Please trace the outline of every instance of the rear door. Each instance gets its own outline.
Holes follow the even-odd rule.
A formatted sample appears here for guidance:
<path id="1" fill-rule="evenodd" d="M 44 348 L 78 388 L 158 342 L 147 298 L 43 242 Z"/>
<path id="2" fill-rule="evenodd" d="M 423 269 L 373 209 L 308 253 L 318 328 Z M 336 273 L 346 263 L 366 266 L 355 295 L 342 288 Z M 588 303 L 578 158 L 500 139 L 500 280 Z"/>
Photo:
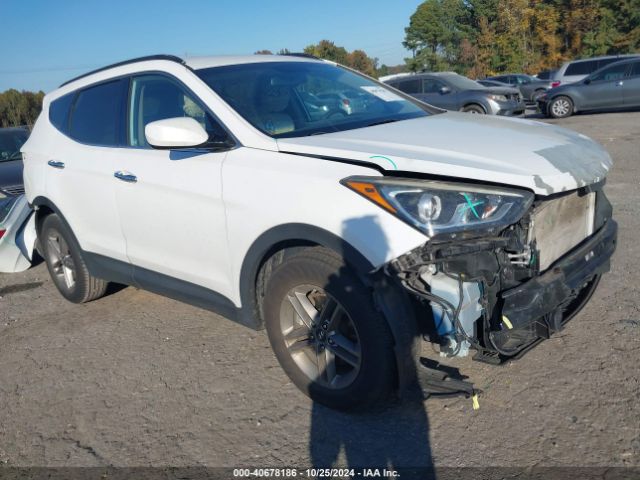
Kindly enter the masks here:
<path id="1" fill-rule="evenodd" d="M 191 117 L 201 123 L 213 140 L 229 136 L 199 99 L 178 80 L 168 75 L 154 73 L 132 77 L 127 112 L 127 147 L 114 165 L 111 174 L 118 171 L 122 176 L 117 181 L 116 194 L 128 258 L 135 267 L 134 278 L 137 284 L 153 290 L 149 282 L 159 280 L 157 273 L 216 291 L 224 295 L 230 295 L 229 259 L 222 191 L 221 169 L 228 150 L 199 149 L 163 150 L 154 149 L 147 143 L 144 131 L 148 123 L 166 118 Z"/>
<path id="2" fill-rule="evenodd" d="M 47 196 L 59 209 L 71 227 L 83 250 L 126 262 L 126 250 L 115 199 L 114 162 L 122 150 L 124 139 L 123 111 L 126 99 L 126 80 L 118 79 L 83 88 L 76 93 L 61 98 L 59 104 L 54 101 L 50 107 L 55 112 L 60 109 L 59 118 L 53 117 L 52 122 L 64 135 L 56 136 L 46 166 L 45 186 Z"/>
<path id="3" fill-rule="evenodd" d="M 628 64 L 617 64 L 608 67 L 593 75 L 587 80 L 589 83 L 582 84 L 583 102 L 582 109 L 597 109 L 620 108 L 623 104 L 623 87 Z"/>
<path id="4" fill-rule="evenodd" d="M 631 64 L 630 70 L 627 78 L 625 78 L 622 90 L 623 94 L 623 102 L 625 107 L 640 107 L 640 60 Z"/>

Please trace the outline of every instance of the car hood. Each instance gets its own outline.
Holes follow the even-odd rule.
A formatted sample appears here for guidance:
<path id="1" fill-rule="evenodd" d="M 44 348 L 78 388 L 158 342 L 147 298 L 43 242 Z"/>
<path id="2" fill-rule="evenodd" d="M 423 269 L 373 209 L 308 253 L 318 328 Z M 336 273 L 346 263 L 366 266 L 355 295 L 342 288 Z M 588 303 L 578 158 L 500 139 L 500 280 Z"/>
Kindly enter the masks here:
<path id="1" fill-rule="evenodd" d="M 0 161 L 0 191 L 5 187 L 19 185 L 23 185 L 23 164 L 22 160 L 13 160 L 9 161 Z"/>
<path id="2" fill-rule="evenodd" d="M 340 132 L 305 137 L 277 139 L 279 151 L 356 161 L 374 164 L 379 168 L 388 171 L 394 170 L 491 182 L 527 188 L 540 195 L 547 195 L 574 189 L 600 181 L 605 177 L 612 164 L 611 158 L 603 147 L 582 134 L 540 122 L 493 116 L 483 116 L 454 112 L 447 112 L 426 117 Z"/>

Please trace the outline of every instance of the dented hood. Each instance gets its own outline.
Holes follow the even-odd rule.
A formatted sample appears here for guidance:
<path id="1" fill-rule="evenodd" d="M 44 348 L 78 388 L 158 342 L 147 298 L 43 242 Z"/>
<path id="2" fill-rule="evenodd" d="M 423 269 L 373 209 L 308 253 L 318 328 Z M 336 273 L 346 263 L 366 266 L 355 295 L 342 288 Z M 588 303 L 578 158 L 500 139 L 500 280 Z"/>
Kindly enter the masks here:
<path id="1" fill-rule="evenodd" d="M 385 170 L 406 171 L 499 183 L 528 188 L 541 196 L 574 189 L 600 181 L 605 177 L 612 164 L 611 158 L 603 147 L 581 134 L 541 122 L 492 116 L 483 116 L 451 112 L 426 117 L 340 132 L 304 137 L 278 139 L 278 147 L 280 151 L 340 158 L 373 163 Z"/>

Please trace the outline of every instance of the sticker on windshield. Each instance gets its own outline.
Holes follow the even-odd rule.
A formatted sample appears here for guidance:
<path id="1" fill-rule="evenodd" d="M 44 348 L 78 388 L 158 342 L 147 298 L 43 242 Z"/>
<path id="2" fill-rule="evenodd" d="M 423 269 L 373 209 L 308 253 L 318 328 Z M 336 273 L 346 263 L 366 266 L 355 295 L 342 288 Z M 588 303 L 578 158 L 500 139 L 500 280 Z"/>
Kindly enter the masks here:
<path id="1" fill-rule="evenodd" d="M 404 99 L 398 95 L 382 87 L 376 86 L 361 86 L 360 88 L 364 90 L 382 100 L 387 102 L 398 101 L 403 101 Z"/>

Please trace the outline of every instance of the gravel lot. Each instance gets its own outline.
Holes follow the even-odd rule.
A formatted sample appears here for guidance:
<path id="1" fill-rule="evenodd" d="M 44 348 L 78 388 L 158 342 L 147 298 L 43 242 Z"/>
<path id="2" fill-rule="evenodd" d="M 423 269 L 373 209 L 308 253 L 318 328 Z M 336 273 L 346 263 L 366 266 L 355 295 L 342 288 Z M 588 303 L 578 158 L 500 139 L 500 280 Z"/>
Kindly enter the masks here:
<path id="1" fill-rule="evenodd" d="M 214 314 L 132 288 L 124 288 L 99 301 L 79 306 L 65 302 L 56 291 L 43 263 L 21 274 L 0 275 L 0 463 L 16 466 L 196 466 L 282 466 L 337 465 L 452 466 L 640 466 L 640 387 L 638 377 L 640 361 L 640 205 L 640 112 L 576 116 L 556 123 L 591 136 L 607 147 L 615 162 L 606 188 L 620 226 L 618 249 L 611 273 L 605 277 L 590 305 L 557 336 L 543 343 L 520 360 L 498 368 L 464 359 L 455 365 L 484 390 L 478 411 L 473 411 L 471 401 L 463 398 L 407 400 L 380 412 L 346 415 L 313 404 L 290 383 L 277 364 L 264 333 L 251 331 Z"/>

